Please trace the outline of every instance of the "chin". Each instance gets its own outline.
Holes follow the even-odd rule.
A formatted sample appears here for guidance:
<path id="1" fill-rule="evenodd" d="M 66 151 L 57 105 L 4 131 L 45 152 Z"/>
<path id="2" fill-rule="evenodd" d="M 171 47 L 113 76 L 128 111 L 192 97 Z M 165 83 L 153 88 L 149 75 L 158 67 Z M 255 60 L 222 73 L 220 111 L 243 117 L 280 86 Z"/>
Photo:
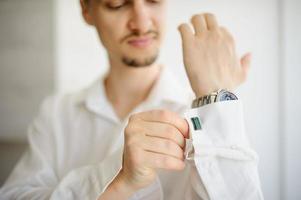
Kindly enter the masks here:
<path id="1" fill-rule="evenodd" d="M 155 63 L 158 57 L 158 54 L 152 54 L 152 55 L 140 57 L 134 57 L 126 56 L 122 57 L 122 62 L 128 66 L 131 67 L 145 67 L 150 66 Z"/>

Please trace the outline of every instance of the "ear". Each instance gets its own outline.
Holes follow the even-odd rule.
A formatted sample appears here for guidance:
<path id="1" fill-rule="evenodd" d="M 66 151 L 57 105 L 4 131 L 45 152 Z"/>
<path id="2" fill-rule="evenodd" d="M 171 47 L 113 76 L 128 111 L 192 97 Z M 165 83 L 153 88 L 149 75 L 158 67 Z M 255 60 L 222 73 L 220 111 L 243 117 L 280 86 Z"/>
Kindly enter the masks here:
<path id="1" fill-rule="evenodd" d="M 82 11 L 82 15 L 86 23 L 90 25 L 94 25 L 94 23 L 93 19 L 91 15 L 91 9 L 89 3 L 85 2 L 84 0 L 80 0 L 81 9 Z"/>

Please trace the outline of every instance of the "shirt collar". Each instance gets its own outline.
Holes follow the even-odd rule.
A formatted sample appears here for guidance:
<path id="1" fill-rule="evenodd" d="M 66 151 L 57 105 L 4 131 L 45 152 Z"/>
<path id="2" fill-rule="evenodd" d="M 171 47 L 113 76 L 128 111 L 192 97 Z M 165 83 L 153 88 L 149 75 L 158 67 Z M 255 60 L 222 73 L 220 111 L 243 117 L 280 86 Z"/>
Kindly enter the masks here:
<path id="1" fill-rule="evenodd" d="M 190 89 L 185 87 L 177 80 L 172 72 L 164 66 L 158 79 L 154 85 L 147 99 L 142 103 L 151 107 L 155 107 L 165 103 L 170 104 L 175 104 L 178 106 L 183 106 L 188 107 L 191 102 L 193 95 Z M 120 122 L 120 121 L 106 95 L 104 85 L 104 81 L 105 75 L 96 80 L 86 91 L 80 98 L 80 102 L 84 103 L 88 110 L 91 111 L 100 116 L 106 118 L 115 122 Z"/>

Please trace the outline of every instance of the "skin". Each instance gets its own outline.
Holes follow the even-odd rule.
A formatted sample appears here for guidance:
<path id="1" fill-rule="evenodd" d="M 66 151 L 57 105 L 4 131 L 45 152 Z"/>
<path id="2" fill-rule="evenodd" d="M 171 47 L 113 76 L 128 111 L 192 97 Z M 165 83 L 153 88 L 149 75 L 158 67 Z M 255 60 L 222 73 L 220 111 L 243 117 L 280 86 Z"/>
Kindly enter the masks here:
<path id="1" fill-rule="evenodd" d="M 89 0 L 88 4 L 81 1 L 82 13 L 84 18 L 87 23 L 95 27 L 99 35 L 100 40 L 107 51 L 110 66 L 108 75 L 105 81 L 105 86 L 108 98 L 112 104 L 118 116 L 122 119 L 126 117 L 128 113 L 146 98 L 160 72 L 161 67 L 157 62 L 149 63 L 144 60 L 150 60 L 158 55 L 161 44 L 165 33 L 166 5 L 167 1 L 151 1 L 137 0 L 133 1 L 115 0 Z M 144 48 L 138 48 L 128 44 L 132 40 L 145 37 L 151 38 L 151 44 Z M 140 66 L 133 67 L 123 62 L 124 58 L 131 60 L 135 60 Z M 117 7 L 122 6 L 118 9 L 111 9 Z"/>
<path id="2" fill-rule="evenodd" d="M 90 0 L 89 3 L 81 2 L 83 16 L 87 23 L 93 26 L 97 29 L 101 42 L 107 50 L 110 67 L 105 83 L 107 96 L 119 117 L 124 118 L 133 108 L 141 103 L 146 98 L 154 83 L 160 74 L 161 66 L 153 60 L 149 62 L 158 55 L 165 30 L 165 16 L 167 4 L 166 0 L 151 1 L 145 0 Z M 98 200 L 113 199 L 127 199 L 136 191 L 149 185 L 156 179 L 156 169 L 175 170 L 183 170 L 185 166 L 184 157 L 184 142 L 188 135 L 189 128 L 187 122 L 176 113 L 166 110 L 154 110 L 131 115 L 124 132 L 125 138 L 123 161 L 122 169 Z M 220 89 L 233 89 L 246 80 L 250 62 L 250 53 L 240 58 L 236 55 L 234 39 L 226 29 L 218 25 L 215 15 L 208 13 L 194 15 L 191 19 L 191 25 L 184 23 L 179 26 L 182 42 L 185 69 L 192 88 L 198 98 Z M 152 38 L 150 44 L 143 47 L 130 45 L 128 41 L 143 37 Z M 119 7 L 112 10 L 108 7 Z M 132 61 L 127 62 L 125 58 Z"/>
<path id="3" fill-rule="evenodd" d="M 197 97 L 200 97 L 218 90 L 219 89 L 224 89 L 233 90 L 246 80 L 251 60 L 251 54 L 249 53 L 245 54 L 242 58 L 239 58 L 235 50 L 235 43 L 234 39 L 227 29 L 224 27 L 219 26 L 216 17 L 210 13 L 205 13 L 203 14 L 195 15 L 190 19 L 194 29 L 193 31 L 187 23 L 179 25 L 179 30 L 181 34 L 183 43 L 183 49 L 184 63 L 191 86 Z"/>

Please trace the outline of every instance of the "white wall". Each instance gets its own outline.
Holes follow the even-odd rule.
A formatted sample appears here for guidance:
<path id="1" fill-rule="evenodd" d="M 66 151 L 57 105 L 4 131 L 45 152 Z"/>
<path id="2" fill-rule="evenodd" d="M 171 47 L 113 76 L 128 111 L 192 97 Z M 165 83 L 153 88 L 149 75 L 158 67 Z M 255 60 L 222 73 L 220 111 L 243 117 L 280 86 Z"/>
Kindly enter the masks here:
<path id="1" fill-rule="evenodd" d="M 56 21 L 56 39 L 55 43 L 56 49 L 56 89 L 61 92 L 74 91 L 87 85 L 106 70 L 107 64 L 105 53 L 104 49 L 100 47 L 100 43 L 96 31 L 89 26 L 85 24 L 81 16 L 79 0 L 63 0 L 65 1 L 56 0 L 56 11 L 55 15 Z"/>
<path id="2" fill-rule="evenodd" d="M 280 95 L 283 102 L 282 113 L 283 132 L 281 134 L 281 144 L 283 147 L 283 171 L 282 175 L 284 178 L 284 184 L 283 184 L 285 191 L 283 199 L 301 199 L 301 193 L 300 189 L 301 187 L 300 178 L 301 160 L 300 151 L 301 125 L 300 121 L 301 117 L 301 86 L 300 82 L 301 68 L 301 29 L 300 25 L 301 15 L 301 1 L 297 0 L 287 0 L 282 2 L 283 4 L 283 12 L 284 22 L 280 28 L 283 30 L 282 43 L 283 63 L 283 67 L 280 81 L 284 83 L 281 88 L 282 90 Z"/>
<path id="3" fill-rule="evenodd" d="M 54 56 L 53 52 L 54 48 L 53 29 L 53 1 L 28 0 L 26 1 L 12 0 L 7 1 L 0 1 L 0 141 L 24 141 L 28 124 L 30 123 L 37 110 L 37 108 L 43 98 L 52 91 L 54 80 Z"/>
<path id="4" fill-rule="evenodd" d="M 279 28 L 278 1 L 274 0 L 267 0 L 263 1 L 255 0 L 230 0 L 190 1 L 170 0 L 169 26 L 169 30 L 163 50 L 161 60 L 173 70 L 181 80 L 185 81 L 184 70 L 182 63 L 181 47 L 180 38 L 176 28 L 179 23 L 183 21 L 188 21 L 192 14 L 207 11 L 212 12 L 216 14 L 221 24 L 229 28 L 236 38 L 238 51 L 241 55 L 247 51 L 253 52 L 253 64 L 248 82 L 240 90 L 241 96 L 244 100 L 245 104 L 245 115 L 247 128 L 251 141 L 261 157 L 259 169 L 264 192 L 266 199 L 271 199 L 275 200 L 280 199 L 280 156 L 279 140 L 280 136 L 279 115 L 279 71 L 280 67 L 279 62 L 279 36 L 278 32 Z M 87 85 L 94 77 L 106 70 L 107 64 L 105 60 L 105 53 L 99 44 L 95 31 L 86 27 L 81 19 L 79 5 L 72 0 L 57 1 L 58 10 L 57 17 L 57 48 L 58 52 L 57 69 L 58 76 L 57 89 L 61 91 L 71 91 Z"/>

